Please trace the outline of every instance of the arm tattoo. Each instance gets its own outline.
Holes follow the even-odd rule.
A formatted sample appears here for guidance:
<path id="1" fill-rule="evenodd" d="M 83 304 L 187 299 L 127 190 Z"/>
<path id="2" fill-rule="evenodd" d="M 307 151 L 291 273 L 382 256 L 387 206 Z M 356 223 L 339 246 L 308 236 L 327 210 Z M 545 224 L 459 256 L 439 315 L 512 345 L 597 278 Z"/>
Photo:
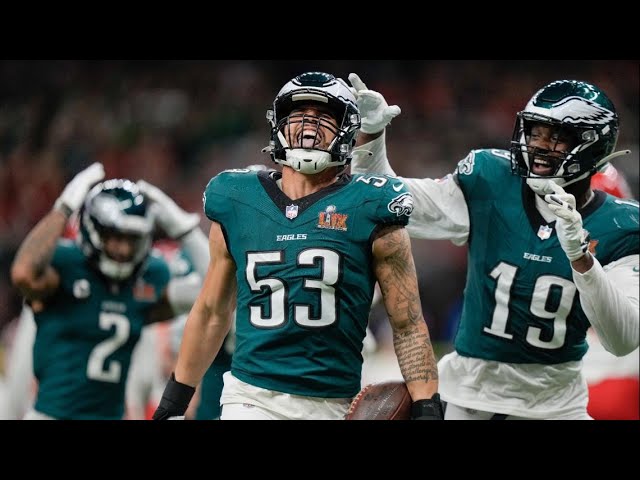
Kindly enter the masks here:
<path id="1" fill-rule="evenodd" d="M 393 335 L 393 341 L 396 354 L 401 372 L 406 382 L 419 380 L 426 381 L 438 379 L 437 363 L 426 325 L 425 323 L 423 327 L 413 325 L 407 329 L 400 331 L 394 330 Z"/>
<path id="2" fill-rule="evenodd" d="M 411 250 L 411 245 L 406 232 L 403 228 L 395 226 L 381 230 L 377 241 L 381 242 L 379 247 L 385 256 L 376 260 L 376 267 L 377 279 L 384 297 L 388 315 L 393 326 L 396 321 L 401 322 L 408 321 L 413 324 L 423 322 L 422 311 L 416 277 L 415 267 Z M 390 303 L 393 308 L 389 308 Z"/>
<path id="3" fill-rule="evenodd" d="M 418 380 L 426 381 L 438 379 L 437 364 L 430 338 L 428 328 L 424 320 L 418 288 L 416 271 L 408 235 L 404 228 L 396 226 L 383 229 L 377 239 L 375 262 L 376 275 L 382 291 L 387 312 L 393 331 L 393 341 L 400 368 L 406 382 Z"/>
<path id="4" fill-rule="evenodd" d="M 21 245 L 15 257 L 15 262 L 29 266 L 36 278 L 42 276 L 52 260 L 58 238 L 60 237 L 66 223 L 66 218 L 59 212 L 55 211 L 51 211 L 33 228 Z"/>

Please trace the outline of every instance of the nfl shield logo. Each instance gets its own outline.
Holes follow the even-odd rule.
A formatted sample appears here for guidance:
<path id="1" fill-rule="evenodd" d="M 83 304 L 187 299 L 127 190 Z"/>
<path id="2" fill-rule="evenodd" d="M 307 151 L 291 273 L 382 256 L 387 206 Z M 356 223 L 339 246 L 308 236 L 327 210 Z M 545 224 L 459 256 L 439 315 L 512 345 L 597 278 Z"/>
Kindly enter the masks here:
<path id="1" fill-rule="evenodd" d="M 553 229 L 548 226 L 544 225 L 541 225 L 537 234 L 537 235 L 541 240 L 545 240 L 549 238 L 553 230 Z"/>
<path id="2" fill-rule="evenodd" d="M 298 206 L 296 205 L 289 205 L 291 206 L 286 206 L 286 217 L 289 219 L 293 219 L 297 217 L 298 215 Z"/>

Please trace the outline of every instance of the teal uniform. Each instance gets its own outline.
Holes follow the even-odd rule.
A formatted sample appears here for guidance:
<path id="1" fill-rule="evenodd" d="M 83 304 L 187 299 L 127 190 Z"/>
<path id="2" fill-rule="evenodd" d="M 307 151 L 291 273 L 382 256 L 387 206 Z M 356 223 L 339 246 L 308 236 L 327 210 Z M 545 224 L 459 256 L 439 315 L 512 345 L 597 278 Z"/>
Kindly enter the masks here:
<path id="1" fill-rule="evenodd" d="M 223 345 L 210 367 L 208 368 L 203 377 L 200 386 L 200 397 L 195 416 L 195 420 L 214 420 L 219 418 L 221 413 L 221 408 L 220 401 L 222 390 L 224 385 L 223 378 L 224 373 L 230 370 L 233 355 L 227 352 Z"/>
<path id="2" fill-rule="evenodd" d="M 232 354 L 223 347 L 205 373 L 199 386 L 199 399 L 194 418 L 196 420 L 211 420 L 219 418 L 221 411 L 220 401 L 223 385 L 223 381 L 222 377 L 225 372 L 230 370 Z M 170 259 L 169 266 L 172 277 L 183 277 L 195 272 L 194 264 L 189 255 L 184 250 L 178 249 L 174 257 Z M 173 347 L 177 353 L 183 333 L 184 324 L 180 324 L 179 330 L 175 330 L 175 335 Z"/>
<path id="3" fill-rule="evenodd" d="M 133 349 L 138 340 L 149 311 L 159 300 L 169 280 L 169 270 L 165 261 L 158 256 L 150 255 L 138 275 L 122 283 L 109 282 L 91 266 L 78 246 L 69 240 L 59 240 L 51 264 L 60 275 L 61 283 L 55 294 L 47 299 L 45 309 L 34 316 L 37 327 L 33 353 L 34 371 L 39 386 L 34 410 L 59 419 L 123 419 L 125 404 L 125 385 Z"/>
<path id="4" fill-rule="evenodd" d="M 205 373 L 200 384 L 199 391 L 199 400 L 195 415 L 195 420 L 213 420 L 219 417 L 221 412 L 220 399 L 223 386 L 223 381 L 222 377 L 224 373 L 230 370 L 232 354 L 227 352 L 223 345 L 212 364 Z M 195 270 L 192 260 L 186 252 L 181 249 L 170 263 L 172 277 L 186 276 L 194 272 Z"/>
<path id="5" fill-rule="evenodd" d="M 208 183 L 204 196 L 204 209 L 208 218 L 220 224 L 229 250 L 237 266 L 236 344 L 231 369 L 233 375 L 243 381 L 261 388 L 304 396 L 331 398 L 353 397 L 361 388 L 362 348 L 376 279 L 372 270 L 372 243 L 376 230 L 385 225 L 406 225 L 413 206 L 412 197 L 400 180 L 382 175 L 341 175 L 337 182 L 309 196 L 292 201 L 275 184 L 282 174 L 275 172 L 251 172 L 246 169 L 221 172 Z"/>
<path id="6" fill-rule="evenodd" d="M 459 355 L 509 363 L 555 364 L 580 360 L 587 351 L 586 332 L 590 325 L 581 305 L 577 289 L 573 283 L 571 266 L 557 238 L 554 222 L 548 224 L 535 208 L 535 196 L 525 182 L 513 181 L 508 152 L 501 150 L 476 150 L 458 164 L 458 177 L 469 211 L 471 229 L 468 244 L 468 270 L 463 310 L 455 341 L 455 348 Z M 590 250 L 603 266 L 623 257 L 639 253 L 638 202 L 621 200 L 600 191 L 595 191 L 595 197 L 582 212 L 583 226 L 590 234 Z"/>

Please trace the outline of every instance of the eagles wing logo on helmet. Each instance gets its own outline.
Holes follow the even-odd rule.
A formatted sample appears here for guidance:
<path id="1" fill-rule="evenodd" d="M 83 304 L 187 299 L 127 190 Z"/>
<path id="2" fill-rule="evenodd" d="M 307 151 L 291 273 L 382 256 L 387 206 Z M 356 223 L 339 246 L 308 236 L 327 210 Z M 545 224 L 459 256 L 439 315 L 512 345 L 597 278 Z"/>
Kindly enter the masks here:
<path id="1" fill-rule="evenodd" d="M 609 110 L 597 104 L 586 99 L 573 96 L 575 97 L 569 97 L 553 105 L 551 109 L 553 117 L 559 119 L 564 122 L 575 124 L 605 124 L 615 119 L 616 115 Z"/>
<path id="2" fill-rule="evenodd" d="M 388 210 L 393 213 L 395 213 L 399 217 L 403 215 L 410 216 L 413 210 L 413 198 L 410 192 L 406 192 L 395 198 L 388 204 Z"/>

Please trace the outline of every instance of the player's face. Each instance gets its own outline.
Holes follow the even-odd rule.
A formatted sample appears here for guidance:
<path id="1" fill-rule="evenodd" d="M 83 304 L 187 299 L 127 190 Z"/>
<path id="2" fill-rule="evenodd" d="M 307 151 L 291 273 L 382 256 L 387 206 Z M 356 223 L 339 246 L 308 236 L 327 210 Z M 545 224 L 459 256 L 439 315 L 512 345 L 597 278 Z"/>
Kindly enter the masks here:
<path id="1" fill-rule="evenodd" d="M 565 154 L 569 152 L 575 145 L 575 141 L 567 134 L 556 128 L 543 124 L 534 124 L 531 129 L 531 134 L 529 139 L 528 146 L 536 149 L 533 154 L 533 163 L 530 167 L 532 173 L 541 176 L 554 175 Z M 535 155 L 539 153 L 542 155 Z"/>
<path id="2" fill-rule="evenodd" d="M 103 235 L 104 251 L 112 260 L 119 262 L 127 262 L 132 260 L 135 252 L 136 241 L 137 243 L 139 241 L 139 237 L 134 235 L 125 234 L 117 232 L 108 232 Z"/>
<path id="3" fill-rule="evenodd" d="M 337 122 L 329 112 L 319 107 L 309 106 L 293 110 L 289 117 L 289 122 L 285 124 L 283 132 L 288 144 L 293 148 L 306 148 L 327 149 L 336 137 L 338 127 Z"/>

